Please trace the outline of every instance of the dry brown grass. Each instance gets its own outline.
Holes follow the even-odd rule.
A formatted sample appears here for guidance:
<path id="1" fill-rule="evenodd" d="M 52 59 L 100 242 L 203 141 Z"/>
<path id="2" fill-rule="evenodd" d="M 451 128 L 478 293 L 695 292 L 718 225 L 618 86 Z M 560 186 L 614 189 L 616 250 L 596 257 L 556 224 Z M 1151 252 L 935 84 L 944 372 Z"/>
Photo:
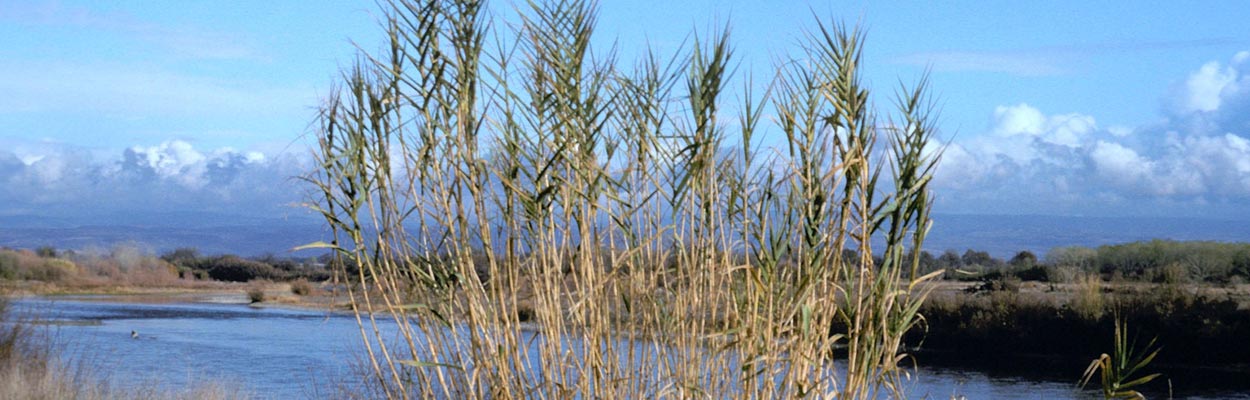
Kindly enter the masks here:
<path id="1" fill-rule="evenodd" d="M 1104 286 L 1100 277 L 1095 274 L 1088 274 L 1078 279 L 1069 305 L 1078 315 L 1091 320 L 1096 320 L 1101 318 L 1104 314 L 1106 309 L 1103 291 Z"/>
<path id="2" fill-rule="evenodd" d="M 313 294 L 314 290 L 316 290 L 316 287 L 306 279 L 301 278 L 296 280 L 289 283 L 291 293 L 300 296 L 305 296 Z"/>

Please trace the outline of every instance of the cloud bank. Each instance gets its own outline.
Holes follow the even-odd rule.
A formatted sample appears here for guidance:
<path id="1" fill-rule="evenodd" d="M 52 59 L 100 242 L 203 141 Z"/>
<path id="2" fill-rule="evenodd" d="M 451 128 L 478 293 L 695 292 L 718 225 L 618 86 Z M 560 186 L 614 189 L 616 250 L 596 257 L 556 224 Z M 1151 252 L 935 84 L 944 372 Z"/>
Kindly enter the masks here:
<path id="1" fill-rule="evenodd" d="M 305 192 L 297 177 L 307 169 L 302 157 L 291 155 L 269 156 L 261 153 L 223 148 L 204 151 L 182 140 L 173 140 L 150 146 L 133 146 L 116 155 L 98 156 L 87 150 L 73 146 L 45 143 L 23 151 L 0 150 L 0 181 L 7 189 L 0 192 L 1 214 L 12 216 L 44 216 L 73 219 L 79 223 L 124 223 L 130 221 L 150 221 L 152 216 L 188 212 L 214 215 L 213 220 L 198 221 L 204 224 L 234 224 L 253 218 L 270 218 L 306 214 L 297 205 L 303 198 Z"/>
<path id="2" fill-rule="evenodd" d="M 1160 120 L 1136 127 L 1100 126 L 1094 116 L 1079 113 L 1051 114 L 1024 103 L 997 107 L 992 114 L 990 124 L 983 134 L 948 145 L 936 179 L 940 208 L 946 212 L 969 213 L 977 212 L 1076 215 L 1144 215 L 1250 219 L 1250 175 L 1250 52 L 1240 52 L 1226 62 L 1208 62 L 1180 81 L 1166 97 Z"/>
<path id="3" fill-rule="evenodd" d="M 1201 217 L 1228 220 L 1250 220 L 1250 130 L 1250 52 L 1241 52 L 1227 60 L 1208 63 L 1177 79 L 1173 89 L 1163 97 L 1159 120 L 1135 127 L 1104 126 L 1091 114 L 1038 109 L 1026 103 L 1003 105 L 991 110 L 986 130 L 975 136 L 961 137 L 947 145 L 935 179 L 938 213 Z M 71 145 L 52 143 L 26 143 L 0 150 L 0 216 L 48 216 L 88 223 L 115 223 L 172 213 L 196 212 L 211 216 L 196 224 L 227 224 L 278 217 L 308 218 L 310 213 L 296 205 L 305 200 L 308 187 L 296 178 L 309 168 L 306 154 L 276 155 L 228 148 L 202 149 L 187 141 L 171 140 L 160 143 L 139 145 L 104 154 Z"/>

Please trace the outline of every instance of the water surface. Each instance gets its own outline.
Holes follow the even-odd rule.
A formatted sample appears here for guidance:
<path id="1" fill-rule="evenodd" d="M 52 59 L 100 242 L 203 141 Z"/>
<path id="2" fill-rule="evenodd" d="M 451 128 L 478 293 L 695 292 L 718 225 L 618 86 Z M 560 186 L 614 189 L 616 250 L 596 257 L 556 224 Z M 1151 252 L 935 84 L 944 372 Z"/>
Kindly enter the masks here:
<path id="1" fill-rule="evenodd" d="M 202 298 L 134 302 L 141 299 L 112 296 L 85 296 L 28 298 L 14 302 L 19 315 L 37 315 L 52 322 L 47 325 L 68 348 L 67 355 L 103 367 L 102 376 L 119 386 L 158 385 L 177 390 L 213 379 L 227 387 L 239 387 L 262 398 L 314 398 L 337 397 L 345 390 L 351 391 L 360 340 L 355 318 L 347 314 L 280 308 L 248 306 L 243 295 Z M 922 364 L 908 387 L 914 398 L 947 399 L 965 397 L 971 399 L 1093 399 L 1096 393 L 1073 388 L 1085 363 L 1041 358 L 1005 359 L 998 363 L 966 362 L 955 355 L 923 355 L 918 356 Z M 1250 398 L 1249 375 L 1233 373 L 1230 377 L 1207 382 L 1198 387 L 1177 384 L 1174 390 L 1175 398 Z M 1167 397 L 1166 386 L 1152 393 L 1150 397 Z M 1170 376 L 1184 375 L 1185 368 L 1170 370 Z M 1194 376 L 1213 376 L 1200 372 Z"/>

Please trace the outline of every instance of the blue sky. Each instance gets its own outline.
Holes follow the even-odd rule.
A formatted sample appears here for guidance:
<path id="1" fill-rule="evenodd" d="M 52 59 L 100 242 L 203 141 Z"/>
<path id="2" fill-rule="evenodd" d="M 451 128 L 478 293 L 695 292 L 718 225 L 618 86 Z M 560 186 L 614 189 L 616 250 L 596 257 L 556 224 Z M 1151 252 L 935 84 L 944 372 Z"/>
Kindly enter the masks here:
<path id="1" fill-rule="evenodd" d="M 615 44 L 626 61 L 648 45 L 663 54 L 672 52 L 694 32 L 710 32 L 729 21 L 743 74 L 751 73 L 757 81 L 767 80 L 775 62 L 790 54 L 815 15 L 867 26 L 866 83 L 884 93 L 892 91 L 899 81 L 912 82 L 928 68 L 942 113 L 940 127 L 950 144 L 937 180 L 938 213 L 1171 216 L 1250 220 L 1250 37 L 1243 22 L 1250 5 L 1243 2 L 1016 2 L 754 1 L 602 1 L 601 5 L 598 48 Z M 370 50 L 380 42 L 372 1 L 31 1 L 0 2 L 0 182 L 9 188 L 0 194 L 0 215 L 123 215 L 161 210 L 298 215 L 302 191 L 296 179 L 309 152 L 306 134 L 317 104 L 354 52 L 353 41 Z M 501 29 L 515 19 L 512 2 L 495 1 L 491 7 Z"/>

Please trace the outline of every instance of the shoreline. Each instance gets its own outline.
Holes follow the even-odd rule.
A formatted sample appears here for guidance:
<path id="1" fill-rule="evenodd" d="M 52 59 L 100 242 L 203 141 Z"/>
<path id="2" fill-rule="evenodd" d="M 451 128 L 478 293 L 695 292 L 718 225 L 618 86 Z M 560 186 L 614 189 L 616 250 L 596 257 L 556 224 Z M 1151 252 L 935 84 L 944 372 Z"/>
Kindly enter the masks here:
<path id="1" fill-rule="evenodd" d="M 1107 350 L 1111 334 L 1101 335 L 1103 325 L 1109 321 L 1105 316 L 1091 320 L 1082 320 L 1072 315 L 1067 305 L 1056 302 L 1056 296 L 1072 295 L 1071 287 L 1025 283 L 1017 292 L 969 292 L 976 282 L 943 282 L 922 310 L 928 320 L 929 328 L 926 332 L 909 334 L 907 352 L 922 360 L 964 359 L 960 363 L 1004 356 L 1012 358 L 1047 357 L 1068 360 L 1090 359 Z M 155 287 L 108 286 L 82 287 L 46 285 L 23 285 L 27 290 L 9 291 L 9 296 L 106 302 L 152 303 L 227 304 L 247 305 L 251 307 L 313 311 L 347 315 L 353 314 L 345 294 L 335 294 L 319 286 L 309 295 L 294 295 L 288 282 L 214 283 L 192 287 L 177 286 Z M 1210 285 L 1190 285 L 1180 287 L 1178 292 L 1187 296 L 1222 297 L 1240 305 L 1216 319 L 1234 323 L 1231 330 L 1210 338 L 1222 343 L 1229 332 L 1240 332 L 1241 323 L 1250 313 L 1246 306 L 1248 288 L 1244 285 L 1221 288 Z M 1210 367 L 1214 371 L 1250 372 L 1250 363 L 1218 357 L 1211 359 L 1180 358 L 1183 342 L 1165 343 L 1158 365 L 1165 368 Z M 1051 349 L 1036 335 L 1061 329 L 1076 329 L 1082 339 L 1076 343 L 1067 338 L 1067 348 Z M 1107 284 L 1105 296 L 1110 301 L 1118 296 L 1146 294 L 1157 288 L 1149 284 Z M 1146 328 L 1144 335 L 1163 334 L 1166 341 L 1169 332 L 1149 329 L 1170 329 L 1165 320 L 1149 324 L 1144 320 L 1134 327 Z M 265 292 L 265 301 L 251 303 L 247 292 L 259 287 Z M 1175 314 L 1172 318 L 1186 317 L 1188 312 L 1206 313 L 1206 309 L 1196 309 Z M 522 330 L 539 331 L 538 326 L 526 323 Z M 980 326 L 966 326 L 966 322 L 986 319 Z M 1247 351 L 1243 348 L 1225 348 L 1230 354 Z"/>

